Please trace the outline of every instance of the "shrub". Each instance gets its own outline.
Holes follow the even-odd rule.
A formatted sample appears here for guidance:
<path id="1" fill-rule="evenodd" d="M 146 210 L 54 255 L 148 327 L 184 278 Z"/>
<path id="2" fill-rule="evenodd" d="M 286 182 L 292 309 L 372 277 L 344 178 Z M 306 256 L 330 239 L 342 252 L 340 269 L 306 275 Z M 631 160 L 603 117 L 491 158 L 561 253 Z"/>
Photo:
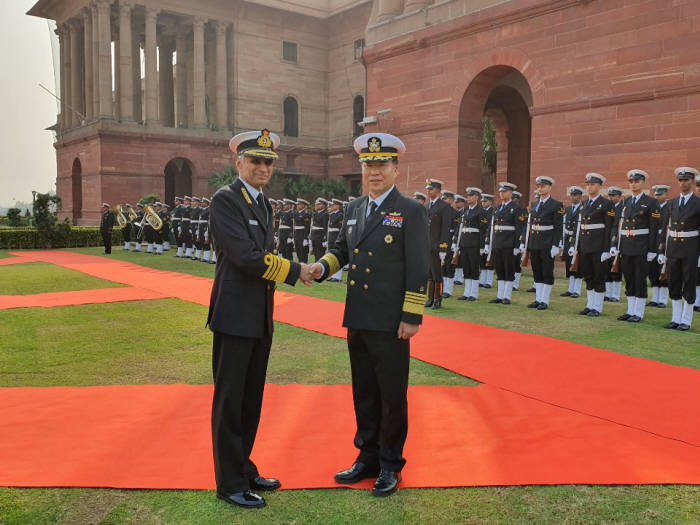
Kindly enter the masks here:
<path id="1" fill-rule="evenodd" d="M 62 223 L 56 230 L 53 246 L 54 248 L 102 246 L 102 240 L 98 226 L 81 226 L 65 228 Z M 36 228 L 9 228 L 0 230 L 0 249 L 42 249 L 46 248 L 42 241 Z M 121 229 L 115 228 L 112 233 L 112 245 L 118 245 L 122 243 Z"/>

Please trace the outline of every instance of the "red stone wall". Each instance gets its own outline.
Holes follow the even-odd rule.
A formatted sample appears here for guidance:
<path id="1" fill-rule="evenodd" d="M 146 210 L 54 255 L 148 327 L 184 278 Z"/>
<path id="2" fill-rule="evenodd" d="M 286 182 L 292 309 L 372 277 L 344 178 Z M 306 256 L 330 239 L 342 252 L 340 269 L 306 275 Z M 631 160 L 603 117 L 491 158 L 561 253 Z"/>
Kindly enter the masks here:
<path id="1" fill-rule="evenodd" d="M 403 138 L 409 148 L 402 165 L 404 177 L 410 165 L 409 191 L 421 188 L 423 179 L 432 176 L 445 180 L 448 186 L 461 190 L 480 181 L 480 124 L 475 119 L 482 114 L 487 96 L 508 71 L 517 70 L 525 77 L 531 91 L 532 144 L 529 188 L 521 188 L 524 194 L 532 194 L 534 176 L 551 175 L 558 181 L 552 195 L 562 199 L 567 185 L 582 183 L 586 171 L 602 172 L 611 184 L 626 187 L 625 173 L 632 168 L 642 168 L 651 174 L 651 184 L 665 183 L 675 187 L 673 169 L 682 165 L 700 166 L 700 4 L 693 0 L 516 0 L 379 44 L 365 50 L 368 64 L 368 115 L 391 107 L 391 121 L 380 117 L 377 129 L 394 132 Z"/>

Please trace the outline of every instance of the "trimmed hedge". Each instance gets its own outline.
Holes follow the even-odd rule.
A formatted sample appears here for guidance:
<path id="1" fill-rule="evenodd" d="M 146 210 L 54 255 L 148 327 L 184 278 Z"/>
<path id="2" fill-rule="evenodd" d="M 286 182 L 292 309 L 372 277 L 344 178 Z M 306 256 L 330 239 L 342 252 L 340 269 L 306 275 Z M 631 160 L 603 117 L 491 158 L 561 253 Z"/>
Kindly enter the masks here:
<path id="1" fill-rule="evenodd" d="M 59 231 L 55 232 L 55 236 L 52 243 L 52 248 L 99 246 L 103 245 L 101 236 L 99 231 L 99 227 L 81 226 L 75 226 L 70 229 L 69 233 L 65 234 Z M 0 228 L 0 249 L 45 249 L 46 246 L 40 245 L 37 228 L 19 227 L 17 228 Z M 122 243 L 121 228 L 115 228 L 112 232 L 112 242 L 113 246 Z"/>

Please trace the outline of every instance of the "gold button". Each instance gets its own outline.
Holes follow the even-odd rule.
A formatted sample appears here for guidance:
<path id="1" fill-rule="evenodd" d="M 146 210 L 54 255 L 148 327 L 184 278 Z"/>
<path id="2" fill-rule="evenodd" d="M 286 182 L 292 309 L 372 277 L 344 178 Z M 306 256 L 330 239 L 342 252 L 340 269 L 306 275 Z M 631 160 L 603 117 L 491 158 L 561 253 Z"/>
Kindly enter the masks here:
<path id="1" fill-rule="evenodd" d="M 368 289 L 368 285 L 366 284 L 362 287 L 366 290 Z"/>
<path id="2" fill-rule="evenodd" d="M 373 254 L 370 250 L 370 252 L 368 252 L 368 254 L 370 257 L 374 255 Z"/>
<path id="3" fill-rule="evenodd" d="M 351 285 L 349 286 L 353 286 L 355 285 L 355 281 L 353 280 L 351 280 L 349 284 Z"/>
<path id="4" fill-rule="evenodd" d="M 357 254 L 359 253 L 359 249 L 355 248 L 357 249 L 354 249 L 354 253 Z"/>
<path id="5" fill-rule="evenodd" d="M 366 268 L 366 273 L 370 273 L 371 269 L 370 271 L 370 268 Z"/>
<path id="6" fill-rule="evenodd" d="M 353 264 L 351 267 L 351 269 L 355 270 L 357 268 L 356 264 Z"/>

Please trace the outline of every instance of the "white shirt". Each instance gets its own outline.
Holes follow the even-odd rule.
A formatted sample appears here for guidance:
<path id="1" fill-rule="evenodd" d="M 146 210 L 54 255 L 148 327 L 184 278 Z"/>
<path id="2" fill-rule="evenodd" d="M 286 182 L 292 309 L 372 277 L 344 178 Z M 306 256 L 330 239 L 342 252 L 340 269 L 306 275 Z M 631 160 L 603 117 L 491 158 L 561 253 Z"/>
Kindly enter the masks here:
<path id="1" fill-rule="evenodd" d="M 257 201 L 257 199 L 258 195 L 263 192 L 256 189 L 247 182 L 241 177 L 239 177 L 239 178 L 246 188 L 250 194 L 253 200 Z"/>
<path id="2" fill-rule="evenodd" d="M 379 208 L 383 202 L 390 192 L 395 188 L 393 184 L 390 189 L 375 199 L 368 195 L 369 201 L 368 199 L 367 212 L 366 216 L 369 216 L 371 209 L 371 203 L 374 202 L 376 203 L 376 207 Z"/>

